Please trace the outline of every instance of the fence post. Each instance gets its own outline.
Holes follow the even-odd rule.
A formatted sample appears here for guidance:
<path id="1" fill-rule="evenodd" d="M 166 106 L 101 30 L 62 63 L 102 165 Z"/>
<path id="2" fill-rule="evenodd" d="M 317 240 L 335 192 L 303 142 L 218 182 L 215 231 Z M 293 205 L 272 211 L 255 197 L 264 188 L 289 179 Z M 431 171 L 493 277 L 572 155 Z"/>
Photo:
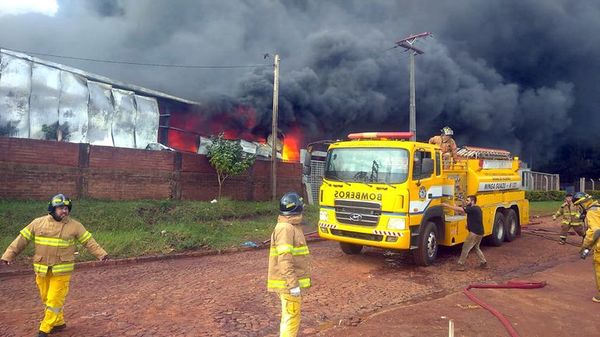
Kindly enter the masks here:
<path id="1" fill-rule="evenodd" d="M 549 189 L 549 181 L 548 176 L 544 175 L 543 177 L 545 182 L 545 191 L 548 191 Z"/>
<path id="2" fill-rule="evenodd" d="M 579 179 L 579 191 L 581 192 L 585 192 L 585 177 L 584 179 L 583 177 Z"/>
<path id="3" fill-rule="evenodd" d="M 173 166 L 174 170 L 171 177 L 171 199 L 177 200 L 181 200 L 181 178 L 182 160 L 182 156 L 181 152 L 175 152 L 173 156 Z"/>
<path id="4" fill-rule="evenodd" d="M 78 176 L 76 182 L 76 188 L 77 198 L 80 199 L 88 197 L 88 176 L 90 157 L 90 145 L 86 143 L 79 143 L 78 166 Z"/>
<path id="5" fill-rule="evenodd" d="M 590 190 L 594 191 L 595 190 L 595 186 L 593 178 L 590 179 L 592 184 L 592 189 Z"/>

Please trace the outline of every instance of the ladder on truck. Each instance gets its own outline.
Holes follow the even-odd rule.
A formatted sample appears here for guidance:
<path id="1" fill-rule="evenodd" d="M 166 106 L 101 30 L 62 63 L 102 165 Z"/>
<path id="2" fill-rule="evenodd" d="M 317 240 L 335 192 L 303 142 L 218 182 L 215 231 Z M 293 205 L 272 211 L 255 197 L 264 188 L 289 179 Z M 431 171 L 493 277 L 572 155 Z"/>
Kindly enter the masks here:
<path id="1" fill-rule="evenodd" d="M 466 146 L 461 148 L 457 152 L 457 156 L 470 159 L 485 159 L 508 160 L 513 160 L 509 151 L 498 149 L 484 148 L 478 147 Z"/>

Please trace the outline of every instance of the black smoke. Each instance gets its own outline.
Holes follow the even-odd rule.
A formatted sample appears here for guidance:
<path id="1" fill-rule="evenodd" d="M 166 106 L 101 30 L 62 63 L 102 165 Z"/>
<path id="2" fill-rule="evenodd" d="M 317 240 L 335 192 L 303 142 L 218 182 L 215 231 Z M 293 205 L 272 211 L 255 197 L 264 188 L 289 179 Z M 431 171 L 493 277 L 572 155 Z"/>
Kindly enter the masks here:
<path id="1" fill-rule="evenodd" d="M 578 173 L 594 175 L 598 168 L 585 156 L 596 156 L 596 129 L 600 124 L 600 93 L 595 81 L 600 73 L 600 46 L 595 35 L 600 29 L 600 1 L 536 0 L 481 1 L 477 0 L 437 1 L 288 0 L 186 1 L 85 1 L 63 0 L 55 17 L 29 14 L 2 17 L 0 21 L 0 45 L 5 48 L 105 59 L 116 59 L 152 63 L 224 65 L 270 64 L 271 59 L 263 60 L 264 53 L 281 54 L 280 125 L 284 131 L 293 125 L 300 125 L 306 134 L 305 142 L 317 139 L 343 137 L 349 132 L 373 130 L 408 130 L 408 54 L 399 49 L 390 49 L 399 38 L 429 30 L 435 37 L 419 41 L 417 46 L 426 53 L 416 57 L 418 139 L 425 140 L 447 125 L 454 128 L 458 143 L 509 149 L 536 168 L 575 177 Z M 180 69 L 130 66 L 59 59 L 51 59 L 116 79 L 214 105 L 216 100 L 234 115 L 236 104 L 252 105 L 257 113 L 256 133 L 270 131 L 272 96 L 272 67 L 224 69 Z M 568 165 L 564 163 L 565 152 L 573 162 Z"/>

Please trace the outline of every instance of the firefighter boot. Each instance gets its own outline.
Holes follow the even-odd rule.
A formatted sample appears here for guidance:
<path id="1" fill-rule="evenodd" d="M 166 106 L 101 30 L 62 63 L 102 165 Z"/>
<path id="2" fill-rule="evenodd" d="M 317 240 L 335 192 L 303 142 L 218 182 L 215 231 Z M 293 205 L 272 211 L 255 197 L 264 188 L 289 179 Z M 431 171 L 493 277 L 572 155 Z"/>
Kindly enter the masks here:
<path id="1" fill-rule="evenodd" d="M 66 328 L 66 324 L 62 323 L 64 324 L 58 325 L 53 327 L 51 333 L 53 333 L 61 331 L 65 329 Z"/>
<path id="2" fill-rule="evenodd" d="M 561 245 L 565 245 L 566 243 L 566 238 L 561 237 L 558 243 Z"/>
<path id="3" fill-rule="evenodd" d="M 48 334 L 46 332 L 40 331 L 39 330 L 37 337 L 48 337 Z"/>

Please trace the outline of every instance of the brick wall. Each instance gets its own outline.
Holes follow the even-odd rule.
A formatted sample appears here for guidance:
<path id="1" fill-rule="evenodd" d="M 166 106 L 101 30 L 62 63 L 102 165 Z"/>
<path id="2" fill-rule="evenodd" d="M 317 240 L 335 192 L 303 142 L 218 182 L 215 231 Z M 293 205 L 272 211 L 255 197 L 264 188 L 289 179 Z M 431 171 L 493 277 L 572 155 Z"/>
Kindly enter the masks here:
<path id="1" fill-rule="evenodd" d="M 205 156 L 185 153 L 151 151 L 36 140 L 0 137 L 0 169 L 4 172 L 0 176 L 0 198 L 33 199 L 45 200 L 60 191 L 74 198 L 90 198 L 120 200 L 125 199 L 164 199 L 211 200 L 218 195 L 218 185 L 216 174 Z M 246 174 L 228 178 L 223 185 L 223 195 L 238 200 L 269 200 L 271 196 L 270 183 L 271 162 L 258 160 Z M 290 190 L 301 191 L 301 165 L 297 163 L 289 163 L 279 162 L 278 167 L 278 196 Z"/>

